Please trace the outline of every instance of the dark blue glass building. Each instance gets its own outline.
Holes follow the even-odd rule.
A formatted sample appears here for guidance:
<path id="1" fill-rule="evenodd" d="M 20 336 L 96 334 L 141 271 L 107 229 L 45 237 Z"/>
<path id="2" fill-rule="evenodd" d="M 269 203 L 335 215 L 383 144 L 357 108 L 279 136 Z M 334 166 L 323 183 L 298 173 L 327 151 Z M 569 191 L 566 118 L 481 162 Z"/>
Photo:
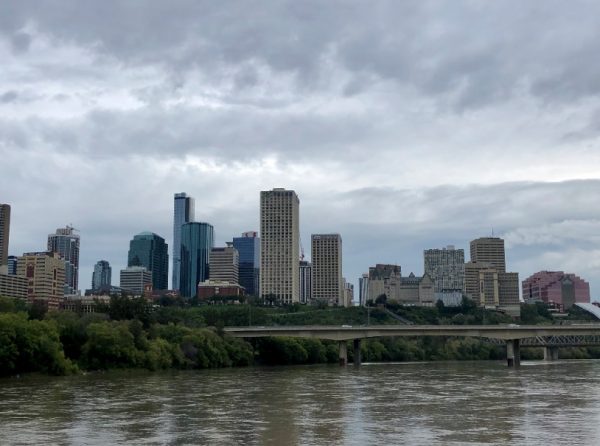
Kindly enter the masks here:
<path id="1" fill-rule="evenodd" d="M 252 231 L 243 233 L 241 237 L 233 237 L 233 247 L 237 249 L 239 253 L 239 284 L 245 288 L 246 294 L 257 296 L 259 292 L 260 256 L 260 239 L 257 232 Z"/>
<path id="2" fill-rule="evenodd" d="M 181 253 L 180 276 L 180 294 L 184 297 L 195 297 L 197 294 L 197 289 L 198 283 L 208 280 L 209 276 L 209 258 L 211 250 L 214 246 L 214 233 L 213 226 L 208 223 L 195 222 L 191 222 L 182 225 L 181 230 Z"/>
<path id="3" fill-rule="evenodd" d="M 168 289 L 168 246 L 163 238 L 156 234 L 151 232 L 142 232 L 134 237 L 130 242 L 130 247 L 128 255 L 128 266 L 145 266 L 147 270 L 152 272 L 152 285 L 154 290 L 164 290 Z"/>

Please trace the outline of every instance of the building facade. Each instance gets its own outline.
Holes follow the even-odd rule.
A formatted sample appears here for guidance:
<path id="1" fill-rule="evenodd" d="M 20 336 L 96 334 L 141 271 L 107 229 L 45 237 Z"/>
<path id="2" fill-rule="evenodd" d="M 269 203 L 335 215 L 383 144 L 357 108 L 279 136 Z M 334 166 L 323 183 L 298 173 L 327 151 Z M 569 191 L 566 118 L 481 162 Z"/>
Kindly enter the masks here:
<path id="1" fill-rule="evenodd" d="M 344 300 L 343 305 L 344 307 L 348 307 L 353 306 L 354 300 L 354 284 L 347 282 L 344 278 Z"/>
<path id="2" fill-rule="evenodd" d="M 466 296 L 482 306 L 496 308 L 513 316 L 520 316 L 519 282 L 517 272 L 506 272 L 506 266 L 504 240 L 496 237 L 488 237 L 474 240 L 470 242 L 471 261 L 465 264 L 465 280 L 464 291 Z"/>
<path id="3" fill-rule="evenodd" d="M 95 264 L 94 269 L 92 276 L 92 290 L 98 290 L 103 289 L 111 286 L 111 282 L 112 270 L 108 261 L 104 260 L 100 260 Z"/>
<path id="4" fill-rule="evenodd" d="M 26 299 L 27 295 L 28 281 L 26 277 L 16 275 L 12 275 L 4 274 L 0 273 L 0 296 L 5 297 L 13 298 Z"/>
<path id="5" fill-rule="evenodd" d="M 18 256 L 8 256 L 7 270 L 7 274 L 12 275 L 17 275 Z"/>
<path id="6" fill-rule="evenodd" d="M 174 208 L 173 233 L 172 262 L 173 260 L 172 281 L 171 288 L 174 290 L 179 290 L 180 288 L 181 251 L 181 229 L 183 224 L 195 221 L 195 203 L 193 198 L 186 195 L 186 193 L 176 193 L 174 196 Z"/>
<path id="7" fill-rule="evenodd" d="M 464 287 L 464 266 L 465 262 L 463 249 L 456 249 L 451 245 L 441 249 L 429 249 L 424 251 L 424 271 L 434 282 L 434 288 L 435 292 L 447 292 L 462 291 Z"/>
<path id="8" fill-rule="evenodd" d="M 48 251 L 57 253 L 65 262 L 65 275 L 64 294 L 67 295 L 77 294 L 79 289 L 78 282 L 80 242 L 80 237 L 75 232 L 74 228 L 68 225 L 64 228 L 58 228 L 54 234 L 49 234 L 48 237 L 47 247 Z"/>
<path id="9" fill-rule="evenodd" d="M 367 301 L 369 298 L 369 273 L 364 273 L 359 279 L 359 306 L 366 306 Z"/>
<path id="10" fill-rule="evenodd" d="M 5 272 L 4 270 L 8 263 L 8 255 L 9 241 L 10 227 L 11 209 L 10 205 L 6 204 L 0 204 L 0 273 Z"/>
<path id="11" fill-rule="evenodd" d="M 28 302 L 32 303 L 36 302 L 45 305 L 49 309 L 58 309 L 61 302 L 65 294 L 65 261 L 57 252 L 32 252 L 23 254 L 18 260 L 18 268 L 17 275 L 27 278 L 27 298 Z"/>
<path id="12" fill-rule="evenodd" d="M 259 291 L 260 265 L 260 239 L 257 231 L 249 231 L 242 233 L 242 237 L 233 237 L 233 247 L 238 250 L 239 256 L 239 284 L 243 286 L 247 295 L 257 296 Z"/>
<path id="13" fill-rule="evenodd" d="M 590 303 L 590 288 L 589 283 L 577 275 L 572 273 L 565 273 L 562 271 L 540 271 L 525 279 L 522 284 L 523 299 L 527 302 L 534 302 L 538 301 L 561 306 L 567 311 L 574 303 Z"/>
<path id="14" fill-rule="evenodd" d="M 312 296 L 312 264 L 307 261 L 301 260 L 299 263 L 299 274 L 300 288 L 299 295 L 300 303 L 310 303 Z"/>
<path id="15" fill-rule="evenodd" d="M 276 188 L 270 191 L 260 191 L 260 243 L 261 249 L 260 288 L 259 293 L 262 298 L 274 298 L 285 304 L 299 303 L 299 292 L 300 288 L 299 277 L 300 238 L 299 233 L 299 199 L 294 191 Z"/>
<path id="16" fill-rule="evenodd" d="M 141 296 L 150 287 L 152 287 L 153 280 L 152 279 L 152 272 L 148 270 L 145 266 L 130 266 L 120 271 L 120 284 L 119 286 L 123 291 L 131 293 L 136 296 Z"/>
<path id="17" fill-rule="evenodd" d="M 344 298 L 345 294 L 342 270 L 342 240 L 340 234 L 312 234 L 311 239 L 312 281 L 312 299 L 317 301 L 326 302 L 330 305 L 344 305 Z"/>
<path id="18" fill-rule="evenodd" d="M 128 266 L 142 266 L 152 273 L 152 286 L 154 290 L 164 290 L 168 289 L 168 268 L 169 264 L 168 255 L 168 246 L 163 237 L 151 232 L 143 232 L 136 235 L 130 242 L 130 246 L 128 254 Z"/>
<path id="19" fill-rule="evenodd" d="M 226 282 L 232 284 L 239 284 L 239 252 L 232 246 L 228 246 L 226 247 L 218 247 L 212 248 L 209 258 L 209 280 L 219 282 Z"/>
<path id="20" fill-rule="evenodd" d="M 505 248 L 503 239 L 496 237 L 482 237 L 474 240 L 470 242 L 470 258 L 471 262 L 489 264 L 499 272 L 502 273 L 506 271 Z"/>
<path id="21" fill-rule="evenodd" d="M 238 300 L 245 295 L 244 289 L 241 285 L 229 282 L 227 282 L 208 280 L 209 281 L 199 282 L 197 289 L 197 295 L 200 300 L 226 298 L 232 300 Z"/>
<path id="22" fill-rule="evenodd" d="M 385 295 L 387 299 L 399 301 L 400 295 L 401 268 L 399 265 L 385 264 L 376 264 L 376 267 L 369 267 L 368 299 L 374 302 L 380 295 Z"/>
<path id="23" fill-rule="evenodd" d="M 200 222 L 192 222 L 182 225 L 181 236 L 180 292 L 181 296 L 190 298 L 196 296 L 198 284 L 209 279 L 210 252 L 214 246 L 214 233 L 213 226 L 208 223 Z"/>

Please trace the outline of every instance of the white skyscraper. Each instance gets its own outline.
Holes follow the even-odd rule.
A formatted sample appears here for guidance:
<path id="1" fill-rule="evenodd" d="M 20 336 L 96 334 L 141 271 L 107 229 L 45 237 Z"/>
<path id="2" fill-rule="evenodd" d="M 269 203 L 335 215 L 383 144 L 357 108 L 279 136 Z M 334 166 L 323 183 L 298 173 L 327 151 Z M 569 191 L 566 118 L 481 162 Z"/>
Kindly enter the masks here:
<path id="1" fill-rule="evenodd" d="M 289 304 L 299 302 L 299 292 L 300 288 L 299 277 L 299 199 L 294 191 L 281 188 L 276 188 L 270 191 L 261 191 L 260 198 L 261 271 L 260 276 L 260 296 L 280 299 L 282 303 Z"/>

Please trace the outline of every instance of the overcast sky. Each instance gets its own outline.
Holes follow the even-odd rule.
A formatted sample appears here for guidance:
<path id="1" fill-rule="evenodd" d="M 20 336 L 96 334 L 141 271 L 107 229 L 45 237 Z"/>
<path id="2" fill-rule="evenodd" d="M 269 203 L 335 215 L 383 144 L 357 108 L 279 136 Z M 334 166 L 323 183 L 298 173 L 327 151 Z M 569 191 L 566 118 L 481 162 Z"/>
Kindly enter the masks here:
<path id="1" fill-rule="evenodd" d="M 374 263 L 399 263 L 404 274 L 423 272 L 422 250 L 453 244 L 468 251 L 468 240 L 493 233 L 507 240 L 507 270 L 519 272 L 521 280 L 540 269 L 573 271 L 590 281 L 593 299 L 600 296 L 600 4 L 596 1 L 309 1 L 48 1 L 4 0 L 0 5 L 0 202 L 12 204 L 11 255 L 45 248 L 48 233 L 70 222 L 81 231 L 81 289 L 89 288 L 94 262 L 105 258 L 113 266 L 113 283 L 118 284 L 118 270 L 126 265 L 128 244 L 134 234 L 148 230 L 172 240 L 173 193 L 184 191 L 196 198 L 196 220 L 213 223 L 219 246 L 245 230 L 258 230 L 259 191 L 281 186 L 298 191 L 302 240 L 308 255 L 311 233 L 340 232 L 343 239 L 344 275 L 353 282 Z"/>

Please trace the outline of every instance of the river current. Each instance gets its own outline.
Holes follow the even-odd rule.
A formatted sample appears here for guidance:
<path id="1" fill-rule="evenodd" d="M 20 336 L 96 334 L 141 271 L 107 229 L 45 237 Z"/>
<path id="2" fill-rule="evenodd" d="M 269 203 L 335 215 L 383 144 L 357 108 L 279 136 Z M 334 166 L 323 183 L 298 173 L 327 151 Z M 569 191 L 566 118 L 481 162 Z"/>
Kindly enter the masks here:
<path id="1" fill-rule="evenodd" d="M 195 445 L 373 445 L 490 445 L 494 444 L 545 445 L 600 445 L 600 361 L 525 362 L 520 369 L 509 369 L 501 362 L 448 362 L 381 364 L 366 364 L 360 367 L 319 366 L 221 369 L 216 370 L 159 372 L 120 371 L 67 377 L 28 376 L 0 379 L 0 444 L 23 445 L 99 445 L 116 444 L 139 445 Z"/>

